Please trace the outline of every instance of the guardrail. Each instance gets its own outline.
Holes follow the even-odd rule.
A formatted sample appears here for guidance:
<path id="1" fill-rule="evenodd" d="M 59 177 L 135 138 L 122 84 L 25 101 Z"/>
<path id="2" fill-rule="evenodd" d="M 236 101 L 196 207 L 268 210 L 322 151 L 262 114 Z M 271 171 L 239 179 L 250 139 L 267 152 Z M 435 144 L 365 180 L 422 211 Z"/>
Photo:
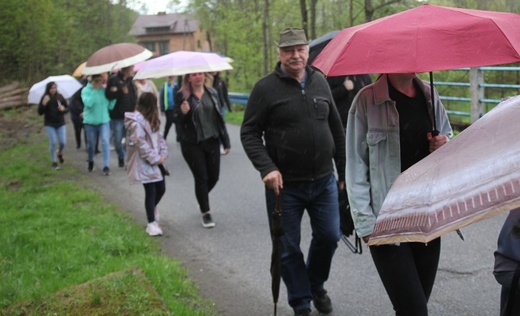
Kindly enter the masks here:
<path id="1" fill-rule="evenodd" d="M 463 68 L 455 69 L 453 70 L 465 71 L 469 71 L 470 83 L 462 82 L 434 82 L 435 86 L 465 87 L 470 89 L 470 98 L 465 97 L 447 96 L 440 95 L 440 100 L 445 101 L 466 102 L 470 104 L 470 112 L 447 110 L 449 115 L 453 115 L 465 117 L 470 117 L 470 121 L 471 123 L 475 121 L 480 117 L 485 114 L 484 107 L 485 104 L 492 104 L 496 105 L 502 101 L 499 99 L 493 99 L 485 98 L 485 88 L 512 89 L 518 90 L 516 94 L 520 93 L 520 85 L 516 84 L 504 84 L 484 83 L 484 71 L 520 71 L 520 67 L 480 67 L 476 68 Z"/>
<path id="2" fill-rule="evenodd" d="M 234 103 L 244 105 L 246 105 L 250 94 L 229 92 L 228 95 L 230 99 L 231 102 Z"/>

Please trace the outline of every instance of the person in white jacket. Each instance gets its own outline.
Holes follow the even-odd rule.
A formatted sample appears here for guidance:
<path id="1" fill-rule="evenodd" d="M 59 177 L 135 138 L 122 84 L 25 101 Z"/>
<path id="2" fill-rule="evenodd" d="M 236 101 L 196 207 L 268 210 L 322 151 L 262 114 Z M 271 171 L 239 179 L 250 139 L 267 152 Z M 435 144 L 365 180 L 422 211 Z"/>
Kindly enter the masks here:
<path id="1" fill-rule="evenodd" d="M 130 184 L 143 184 L 145 191 L 145 206 L 148 223 L 146 231 L 150 236 L 156 236 L 164 234 L 158 224 L 159 218 L 157 210 L 157 206 L 165 192 L 165 183 L 164 178 L 166 170 L 163 164 L 168 155 L 168 149 L 165 141 L 159 131 L 160 126 L 160 122 L 157 105 L 157 99 L 155 95 L 146 91 L 139 97 L 135 111 L 125 113 L 125 127 L 127 131 L 126 154 L 126 161 L 128 177 Z"/>

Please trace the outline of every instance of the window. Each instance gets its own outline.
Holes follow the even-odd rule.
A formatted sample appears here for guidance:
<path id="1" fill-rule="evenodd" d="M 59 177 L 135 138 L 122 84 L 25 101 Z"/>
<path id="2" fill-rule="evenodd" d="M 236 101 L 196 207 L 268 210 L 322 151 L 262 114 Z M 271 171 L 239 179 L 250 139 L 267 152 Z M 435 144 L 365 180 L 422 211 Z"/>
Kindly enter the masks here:
<path id="1" fill-rule="evenodd" d="M 147 49 L 153 52 L 156 51 L 155 47 L 155 45 L 156 47 L 155 42 L 145 42 L 141 44 Z"/>
<path id="2" fill-rule="evenodd" d="M 165 33 L 170 31 L 171 30 L 170 26 L 163 26 L 159 27 L 147 27 L 146 29 L 146 33 Z"/>
<path id="3" fill-rule="evenodd" d="M 163 41 L 159 42 L 159 54 L 162 55 L 169 53 L 169 41 Z"/>

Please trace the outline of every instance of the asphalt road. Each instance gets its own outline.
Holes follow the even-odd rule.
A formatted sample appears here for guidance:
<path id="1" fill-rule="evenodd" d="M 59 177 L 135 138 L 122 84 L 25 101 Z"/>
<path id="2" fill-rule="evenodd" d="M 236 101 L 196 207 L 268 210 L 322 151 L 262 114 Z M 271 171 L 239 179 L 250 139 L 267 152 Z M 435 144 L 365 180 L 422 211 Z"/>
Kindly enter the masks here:
<path id="1" fill-rule="evenodd" d="M 205 230 L 201 225 L 201 219 L 194 193 L 194 185 L 192 176 L 171 131 L 168 140 L 170 157 L 166 161 L 172 175 L 166 179 L 167 192 L 159 205 L 164 236 L 158 238 L 164 253 L 180 260 L 188 270 L 191 278 L 197 283 L 203 296 L 212 301 L 220 315 L 272 315 L 273 307 L 270 285 L 269 263 L 271 247 L 265 207 L 263 186 L 258 173 L 246 157 L 239 140 L 239 126 L 228 125 L 232 148 L 230 154 L 222 157 L 220 181 L 210 195 L 211 209 L 217 227 Z M 505 218 L 504 214 L 463 229 L 466 241 L 462 241 L 455 233 L 443 237 L 440 266 L 429 304 L 430 316 L 448 315 L 461 316 L 498 315 L 500 288 L 492 275 L 493 255 L 499 230 Z M 325 286 L 333 302 L 334 312 L 329 315 L 376 316 L 394 314 L 389 300 L 383 288 L 366 247 L 362 255 L 352 254 L 341 241 L 333 261 L 330 279 Z M 130 213 L 145 229 L 144 191 L 141 185 L 128 185 L 125 169 L 117 168 L 117 157 L 112 150 L 111 157 L 112 176 L 102 176 L 100 154 L 95 159 L 96 169 L 89 175 L 106 199 L 119 205 L 124 211 Z M 87 175 L 85 150 L 76 150 L 73 138 L 73 126 L 68 124 L 68 143 L 65 153 L 66 162 L 64 167 L 72 165 Z M 285 287 L 282 283 L 277 315 L 293 315 L 287 302 Z M 308 249 L 310 234 L 308 218 L 304 217 L 301 249 Z M 319 315 L 314 310 L 312 315 Z"/>

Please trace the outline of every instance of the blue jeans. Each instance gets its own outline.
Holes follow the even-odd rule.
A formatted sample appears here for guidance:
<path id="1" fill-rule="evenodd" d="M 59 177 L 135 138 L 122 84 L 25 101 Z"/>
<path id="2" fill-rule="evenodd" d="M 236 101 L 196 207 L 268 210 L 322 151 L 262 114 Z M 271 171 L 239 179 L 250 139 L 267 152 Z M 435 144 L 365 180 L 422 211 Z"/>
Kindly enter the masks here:
<path id="1" fill-rule="evenodd" d="M 333 255 L 337 247 L 337 243 L 341 237 L 340 228 L 338 198 L 337 183 L 335 177 L 333 175 L 313 181 L 285 183 L 282 192 L 282 218 L 284 233 L 282 240 L 282 253 L 281 257 L 282 273 L 282 278 L 287 288 L 289 305 L 296 311 L 306 308 L 310 308 L 310 302 L 312 298 L 312 294 L 323 290 L 324 282 L 328 279 Z M 312 237 L 306 263 L 300 246 L 301 232 L 301 221 L 305 208 L 309 216 L 312 232 Z M 273 190 L 267 189 L 266 194 L 266 200 L 269 223 L 271 227 L 271 216 L 275 206 L 275 195 Z"/>
<path id="2" fill-rule="evenodd" d="M 110 151 L 110 146 L 109 142 L 110 134 L 110 125 L 108 121 L 107 123 L 96 125 L 85 124 L 85 128 L 87 135 L 87 143 L 88 161 L 94 161 L 94 153 L 98 137 L 100 138 L 101 142 L 103 161 L 103 167 L 109 167 Z"/>
<path id="3" fill-rule="evenodd" d="M 48 126 L 46 124 L 45 128 L 47 132 L 49 141 L 49 148 L 51 159 L 53 163 L 57 161 L 56 148 L 56 144 L 59 142 L 58 152 L 59 151 L 61 152 L 66 144 L 66 125 L 58 126 L 60 127 Z"/>
<path id="4" fill-rule="evenodd" d="M 110 121 L 112 132 L 113 130 L 113 138 L 115 150 L 117 154 L 119 159 L 123 159 L 125 156 L 125 149 L 123 145 L 122 144 L 122 138 L 126 136 L 125 133 L 126 135 L 124 124 L 124 119 L 113 119 Z"/>

